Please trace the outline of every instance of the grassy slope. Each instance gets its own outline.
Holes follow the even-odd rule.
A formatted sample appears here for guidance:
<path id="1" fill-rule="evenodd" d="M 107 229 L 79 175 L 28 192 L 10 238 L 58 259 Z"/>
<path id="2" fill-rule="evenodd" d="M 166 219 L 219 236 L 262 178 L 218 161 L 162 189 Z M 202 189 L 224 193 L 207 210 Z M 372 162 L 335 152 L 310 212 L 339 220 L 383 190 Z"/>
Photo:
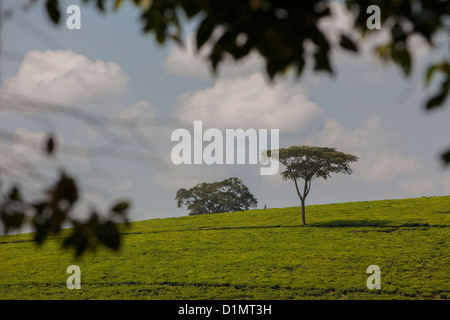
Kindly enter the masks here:
<path id="1" fill-rule="evenodd" d="M 419 298 L 448 299 L 450 295 L 450 252 L 448 240 L 450 233 L 450 197 L 441 197 L 363 202 L 308 206 L 306 215 L 308 226 L 299 226 L 299 208 L 268 209 L 243 212 L 149 220 L 132 223 L 124 235 L 124 243 L 120 253 L 102 250 L 94 254 L 90 253 L 79 260 L 74 260 L 71 252 L 61 252 L 59 239 L 49 241 L 38 249 L 28 235 L 0 236 L 0 299 L 317 299 L 415 299 Z M 66 269 L 71 263 L 81 267 L 82 290 L 68 290 Z M 373 263 L 381 268 L 381 290 L 368 290 L 366 268 Z"/>

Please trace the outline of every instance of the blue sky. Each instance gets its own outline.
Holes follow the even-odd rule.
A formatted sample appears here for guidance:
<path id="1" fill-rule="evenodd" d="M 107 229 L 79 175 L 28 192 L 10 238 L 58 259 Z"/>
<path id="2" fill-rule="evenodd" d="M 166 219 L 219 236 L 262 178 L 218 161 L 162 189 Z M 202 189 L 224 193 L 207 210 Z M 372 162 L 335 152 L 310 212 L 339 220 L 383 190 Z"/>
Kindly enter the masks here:
<path id="1" fill-rule="evenodd" d="M 20 9 L 19 1 L 3 1 L 4 9 L 15 7 L 13 17 L 3 21 L 1 68 L 2 96 L 19 92 L 38 101 L 44 99 L 110 118 L 128 119 L 137 124 L 144 119 L 152 119 L 161 125 L 161 117 L 182 120 L 190 131 L 194 120 L 203 120 L 205 128 L 232 129 L 264 128 L 280 130 L 280 145 L 284 147 L 306 144 L 335 147 L 341 151 L 355 154 L 360 158 L 352 175 L 335 176 L 328 181 L 314 181 L 306 204 L 313 204 L 450 194 L 450 171 L 439 164 L 438 153 L 450 144 L 448 137 L 449 107 L 428 114 L 423 111 L 424 100 L 431 91 L 424 89 L 422 81 L 426 62 L 438 58 L 443 52 L 432 53 L 420 39 L 412 43 L 416 65 L 411 79 L 405 79 L 397 68 L 384 65 L 366 53 L 358 58 L 339 52 L 332 58 L 338 76 L 316 75 L 308 71 L 299 80 L 288 76 L 269 86 L 263 74 L 259 57 L 255 55 L 238 65 L 228 61 L 217 77 L 212 77 L 200 54 L 193 54 L 191 26 L 186 27 L 187 46 L 183 51 L 173 43 L 158 46 L 153 36 L 141 34 L 137 8 L 125 4 L 119 11 L 103 15 L 81 3 L 81 30 L 69 30 L 64 26 L 67 15 L 63 13 L 61 26 L 55 27 L 49 22 L 41 5 L 26 12 Z M 132 200 L 131 220 L 139 220 L 187 215 L 187 210 L 176 208 L 175 193 L 180 188 L 189 188 L 200 182 L 213 182 L 236 176 L 242 180 L 259 201 L 258 208 L 296 206 L 300 204 L 292 181 L 282 181 L 281 176 L 260 176 L 258 165 L 171 165 L 170 150 L 176 143 L 169 141 L 174 126 L 133 126 L 141 141 L 129 131 L 116 128 L 111 130 L 121 143 L 108 141 L 87 123 L 37 111 L 23 116 L 1 110 L 0 127 L 15 134 L 18 140 L 12 143 L 1 141 L 1 147 L 25 161 L 50 174 L 55 167 L 62 167 L 82 178 L 80 182 L 86 205 L 105 206 L 112 199 L 126 197 Z M 112 158 L 106 154 L 99 158 L 59 156 L 51 162 L 17 143 L 22 135 L 39 141 L 48 130 L 57 132 L 63 144 L 85 147 L 102 145 L 129 150 L 130 159 L 137 151 L 145 163 Z M 323 28 L 346 25 L 347 17 L 340 13 L 338 20 Z M 377 35 L 367 42 L 367 49 L 377 41 Z M 62 8 L 79 1 L 63 1 Z M 441 46 L 448 47 L 448 39 L 440 39 Z M 9 163 L 2 152 L 3 162 Z M 384 36 L 381 29 L 379 39 Z"/>

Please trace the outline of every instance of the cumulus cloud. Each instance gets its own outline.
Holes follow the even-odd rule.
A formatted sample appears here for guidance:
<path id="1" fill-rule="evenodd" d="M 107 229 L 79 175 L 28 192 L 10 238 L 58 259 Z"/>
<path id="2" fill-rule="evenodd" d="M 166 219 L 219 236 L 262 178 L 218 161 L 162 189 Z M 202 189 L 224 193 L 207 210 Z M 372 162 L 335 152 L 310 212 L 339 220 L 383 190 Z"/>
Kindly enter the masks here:
<path id="1" fill-rule="evenodd" d="M 416 172 L 420 166 L 418 160 L 413 156 L 404 155 L 393 147 L 389 142 L 389 133 L 385 127 L 381 118 L 377 115 L 371 115 L 361 123 L 355 130 L 348 130 L 340 123 L 333 119 L 326 119 L 323 129 L 316 135 L 305 139 L 306 144 L 322 146 L 334 147 L 341 151 L 354 154 L 361 159 L 353 166 L 356 175 L 363 181 L 376 182 L 387 182 L 401 175 L 410 174 Z"/>
<path id="2" fill-rule="evenodd" d="M 317 134 L 304 140 L 306 144 L 311 144 L 322 145 L 342 149 L 358 154 L 364 151 L 364 150 L 376 152 L 385 151 L 390 149 L 388 142 L 388 133 L 387 133 L 382 120 L 377 114 L 371 114 L 361 122 L 357 128 L 353 130 L 347 129 L 341 123 L 334 119 L 330 118 L 326 118 L 322 130 Z"/>
<path id="3" fill-rule="evenodd" d="M 444 190 L 446 194 L 450 194 L 450 174 L 448 174 L 441 179 L 443 180 L 441 180 L 444 187 Z"/>
<path id="4" fill-rule="evenodd" d="M 229 177 L 226 166 L 220 165 L 213 166 L 209 165 L 179 165 L 181 166 L 172 165 L 164 170 L 159 170 L 156 174 L 154 181 L 161 187 L 175 194 L 179 188 L 190 188 L 201 182 L 211 182 L 224 180 Z"/>
<path id="5" fill-rule="evenodd" d="M 407 174 L 415 172 L 419 167 L 418 161 L 415 157 L 403 155 L 397 152 L 392 153 L 390 152 L 385 152 L 383 153 L 368 153 L 364 164 L 360 168 L 360 178 L 367 181 L 390 181 L 399 175 Z"/>
<path id="6" fill-rule="evenodd" d="M 116 191 L 121 191 L 119 192 L 126 191 L 130 190 L 133 184 L 133 181 L 131 179 L 127 179 L 127 180 L 121 182 L 111 187 Z"/>
<path id="7" fill-rule="evenodd" d="M 354 23 L 354 15 L 349 12 L 346 8 L 345 4 L 334 2 L 329 3 L 331 15 L 324 18 L 320 20 L 318 26 L 321 31 L 327 36 L 330 41 L 334 43 L 338 43 L 340 39 L 339 35 L 343 32 L 354 37 L 360 36 L 353 27 Z"/>
<path id="8" fill-rule="evenodd" d="M 0 141 L 0 172 L 2 177 L 7 183 L 11 178 L 15 181 L 24 179 L 37 178 L 35 183 L 47 183 L 47 179 L 52 176 L 52 168 L 55 163 L 59 163 L 56 157 L 47 158 L 45 150 L 47 138 L 47 133 L 29 130 L 23 127 L 18 127 L 11 135 L 9 141 L 5 142 Z M 62 136 L 58 134 L 53 137 L 55 141 L 56 153 L 63 142 Z M 29 188 L 34 192 L 31 187 L 35 185 L 28 180 L 24 187 Z M 41 176 L 42 172 L 46 174 Z"/>
<path id="9" fill-rule="evenodd" d="M 121 110 L 117 116 L 121 119 L 130 119 L 142 117 L 151 118 L 155 116 L 155 111 L 153 107 L 150 102 L 145 100 L 141 100 L 133 104 L 132 105 L 122 109 Z"/>
<path id="10" fill-rule="evenodd" d="M 257 128 L 280 129 L 280 133 L 305 131 L 313 121 L 323 121 L 323 112 L 319 106 L 309 100 L 299 86 L 293 87 L 282 82 L 270 87 L 261 74 L 255 73 L 250 75 L 233 79 L 220 79 L 211 87 L 185 93 L 178 100 L 178 106 L 176 110 L 176 116 L 187 121 L 202 120 L 209 126 L 217 128 Z"/>
<path id="11" fill-rule="evenodd" d="M 191 78 L 206 79 L 211 77 L 212 73 L 208 59 L 208 55 L 212 47 L 212 41 L 206 42 L 199 52 L 196 48 L 195 33 L 190 33 L 186 38 L 184 46 L 172 46 L 169 50 L 168 54 L 164 62 L 164 68 L 168 73 L 183 77 Z M 239 61 L 234 61 L 231 57 L 225 58 L 223 62 L 219 67 L 218 74 L 222 77 L 228 78 L 241 76 L 262 70 L 262 59 L 255 53 L 251 53 L 247 56 Z"/>
<path id="12" fill-rule="evenodd" d="M 36 159 L 36 155 L 44 155 L 45 148 L 48 136 L 48 134 L 44 132 L 37 132 L 21 127 L 18 127 L 13 134 L 13 138 L 9 146 L 10 152 L 10 156 L 14 154 L 24 159 Z M 53 136 L 55 143 L 56 153 L 60 146 L 64 143 L 63 137 L 59 133 Z"/>
<path id="13" fill-rule="evenodd" d="M 27 129 L 23 128 L 18 128 L 14 133 L 13 141 L 12 142 L 12 146 L 15 152 L 22 154 L 31 150 L 44 150 L 45 133 L 41 132 L 33 132 Z"/>
<path id="14" fill-rule="evenodd" d="M 405 191 L 414 196 L 419 196 L 428 195 L 434 190 L 436 185 L 434 181 L 427 179 L 422 178 L 420 179 L 415 179 L 413 180 L 400 183 L 400 188 Z"/>
<path id="15" fill-rule="evenodd" d="M 368 132 L 362 129 L 358 129 L 353 131 L 350 131 L 344 128 L 342 124 L 335 120 L 330 118 L 326 118 L 322 130 L 318 134 L 313 137 L 309 137 L 305 139 L 305 144 L 312 145 L 319 145 L 333 147 L 340 149 L 346 150 L 349 152 L 358 153 L 358 150 L 362 147 L 367 143 L 367 138 Z"/>
<path id="16" fill-rule="evenodd" d="M 70 50 L 48 50 L 44 52 L 36 51 L 29 51 L 25 56 L 18 71 L 17 75 L 6 80 L 2 89 L 2 93 L 11 94 L 19 94 L 34 98 L 43 99 L 66 104 L 85 99 L 103 97 L 112 95 L 115 96 L 125 93 L 127 89 L 128 75 L 122 71 L 118 64 L 111 62 L 105 62 L 100 60 L 92 61 L 82 55 L 77 54 Z"/>

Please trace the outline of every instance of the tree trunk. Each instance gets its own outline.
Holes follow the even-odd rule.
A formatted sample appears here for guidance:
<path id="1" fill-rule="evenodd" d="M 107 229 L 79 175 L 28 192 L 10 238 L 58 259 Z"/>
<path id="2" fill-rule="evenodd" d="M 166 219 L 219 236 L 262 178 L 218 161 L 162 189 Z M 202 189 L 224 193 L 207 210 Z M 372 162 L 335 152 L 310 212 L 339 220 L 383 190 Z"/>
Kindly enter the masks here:
<path id="1" fill-rule="evenodd" d="M 305 217 L 305 201 L 303 198 L 301 201 L 301 212 L 302 210 L 301 214 L 302 213 L 301 217 L 302 225 L 305 225 L 306 224 Z"/>
<path id="2" fill-rule="evenodd" d="M 304 225 L 306 224 L 305 219 L 305 202 L 306 196 L 309 191 L 308 185 L 308 181 L 306 180 L 305 182 L 304 193 L 303 197 L 299 190 L 298 185 L 296 180 L 294 178 L 294 181 L 297 193 L 301 201 L 302 217 L 301 215 L 302 225 Z"/>

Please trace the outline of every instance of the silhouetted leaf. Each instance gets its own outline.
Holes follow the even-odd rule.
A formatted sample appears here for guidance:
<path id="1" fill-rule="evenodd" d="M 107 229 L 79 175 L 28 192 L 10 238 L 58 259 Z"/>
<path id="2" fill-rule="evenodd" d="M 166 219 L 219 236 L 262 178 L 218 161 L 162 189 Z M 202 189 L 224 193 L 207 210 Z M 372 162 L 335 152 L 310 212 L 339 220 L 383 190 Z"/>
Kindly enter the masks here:
<path id="1" fill-rule="evenodd" d="M 80 257 L 88 246 L 88 239 L 86 235 L 85 235 L 83 231 L 85 227 L 85 226 L 81 225 L 77 225 L 76 227 L 72 229 L 72 231 L 71 235 L 64 240 L 62 244 L 63 249 L 64 248 L 68 248 L 73 247 L 75 250 L 75 255 L 76 257 Z"/>
<path id="2" fill-rule="evenodd" d="M 15 212 L 9 213 L 3 210 L 1 211 L 0 217 L 4 225 L 4 233 L 6 234 L 11 230 L 18 230 L 22 225 L 24 221 L 25 216 L 23 213 L 19 212 Z"/>
<path id="3" fill-rule="evenodd" d="M 1 219 L 3 224 L 4 234 L 8 234 L 9 228 L 9 226 L 7 214 L 6 212 L 2 210 L 0 213 L 0 219 Z"/>
<path id="4" fill-rule="evenodd" d="M 331 66 L 329 62 L 329 58 L 327 52 L 321 49 L 320 49 L 314 54 L 315 62 L 314 70 L 319 71 L 328 71 L 329 73 L 333 73 Z"/>
<path id="5" fill-rule="evenodd" d="M 113 222 L 109 221 L 107 221 L 99 226 L 98 233 L 97 235 L 99 240 L 106 246 L 115 250 L 119 249 L 120 243 L 120 235 L 117 227 Z"/>
<path id="6" fill-rule="evenodd" d="M 129 202 L 125 201 L 122 201 L 112 206 L 111 211 L 118 214 L 123 215 L 130 206 Z"/>
<path id="7" fill-rule="evenodd" d="M 104 5 L 103 0 L 97 0 L 96 3 L 97 8 L 101 11 L 104 11 L 105 9 Z"/>
<path id="8" fill-rule="evenodd" d="M 47 0 L 46 5 L 47 12 L 50 18 L 53 23 L 58 24 L 59 20 L 60 20 L 59 1 L 57 0 Z"/>
<path id="9" fill-rule="evenodd" d="M 300 57 L 297 61 L 297 76 L 300 76 L 302 74 L 305 64 L 305 59 L 304 61 L 303 57 Z"/>
<path id="10" fill-rule="evenodd" d="M 175 41 L 179 44 L 177 45 L 183 46 L 183 43 L 179 35 L 175 34 L 171 34 L 170 37 Z"/>
<path id="11" fill-rule="evenodd" d="M 198 14 L 201 8 L 195 2 L 191 1 L 180 1 L 180 4 L 179 4 L 183 9 L 188 18 L 191 18 Z"/>
<path id="12" fill-rule="evenodd" d="M 35 224 L 35 230 L 34 239 L 38 245 L 42 244 L 48 234 L 50 226 L 49 225 L 49 221 L 45 221 L 38 224 Z"/>
<path id="13" fill-rule="evenodd" d="M 449 90 L 441 90 L 438 94 L 428 100 L 426 104 L 426 108 L 427 110 L 431 110 L 441 106 L 447 95 L 448 91 Z"/>
<path id="14" fill-rule="evenodd" d="M 376 47 L 374 51 L 377 56 L 378 56 L 385 61 L 388 61 L 390 56 L 390 52 L 391 46 L 390 44 L 383 44 L 385 45 L 380 45 Z"/>
<path id="15" fill-rule="evenodd" d="M 11 190 L 8 197 L 10 201 L 20 201 L 21 199 L 20 192 L 17 186 L 14 186 Z"/>
<path id="16" fill-rule="evenodd" d="M 392 50 L 392 47 L 391 49 L 391 53 L 393 61 L 397 63 L 401 68 L 404 74 L 408 76 L 410 74 L 411 68 L 411 57 L 409 51 L 405 48 L 398 50 Z"/>
<path id="17" fill-rule="evenodd" d="M 77 240 L 75 255 L 76 257 L 80 257 L 84 252 L 86 249 L 88 245 L 88 241 L 87 237 L 82 234 L 81 234 Z"/>
<path id="18" fill-rule="evenodd" d="M 32 206 L 36 211 L 37 214 L 42 214 L 44 209 L 47 206 L 47 202 L 45 201 L 37 201 L 36 203 L 32 204 Z"/>
<path id="19" fill-rule="evenodd" d="M 446 61 L 439 63 L 430 66 L 427 71 L 425 80 L 425 84 L 428 85 L 429 85 L 433 76 L 436 71 L 440 71 L 448 76 L 446 77 L 449 78 L 450 76 L 450 63 Z"/>
<path id="20" fill-rule="evenodd" d="M 24 220 L 25 216 L 23 213 L 17 212 L 15 212 L 11 214 L 10 213 L 8 219 L 9 227 L 13 229 L 19 229 L 22 224 Z"/>
<path id="21" fill-rule="evenodd" d="M 196 41 L 197 49 L 200 49 L 203 45 L 210 37 L 214 29 L 214 24 L 211 19 L 207 17 L 200 24 L 197 31 L 196 37 Z"/>
<path id="22" fill-rule="evenodd" d="M 448 164 L 446 165 L 450 164 L 450 150 L 448 150 L 441 155 L 441 159 L 443 160 L 444 164 Z"/>
<path id="23" fill-rule="evenodd" d="M 56 185 L 54 192 L 56 200 L 57 201 L 64 200 L 68 201 L 69 204 L 72 204 L 76 202 L 78 198 L 78 192 L 76 184 L 74 179 L 64 173 L 62 173 L 59 180 Z"/>
<path id="24" fill-rule="evenodd" d="M 120 5 L 121 6 L 123 2 L 123 0 L 116 0 L 114 5 L 114 9 L 116 10 L 119 9 Z"/>
<path id="25" fill-rule="evenodd" d="M 358 50 L 358 49 L 355 43 L 348 37 L 343 34 L 341 34 L 340 44 L 342 48 L 346 49 L 350 51 L 357 52 Z"/>
<path id="26" fill-rule="evenodd" d="M 53 136 L 51 135 L 50 134 L 47 138 L 45 149 L 48 155 L 52 155 L 55 149 L 55 140 Z"/>

